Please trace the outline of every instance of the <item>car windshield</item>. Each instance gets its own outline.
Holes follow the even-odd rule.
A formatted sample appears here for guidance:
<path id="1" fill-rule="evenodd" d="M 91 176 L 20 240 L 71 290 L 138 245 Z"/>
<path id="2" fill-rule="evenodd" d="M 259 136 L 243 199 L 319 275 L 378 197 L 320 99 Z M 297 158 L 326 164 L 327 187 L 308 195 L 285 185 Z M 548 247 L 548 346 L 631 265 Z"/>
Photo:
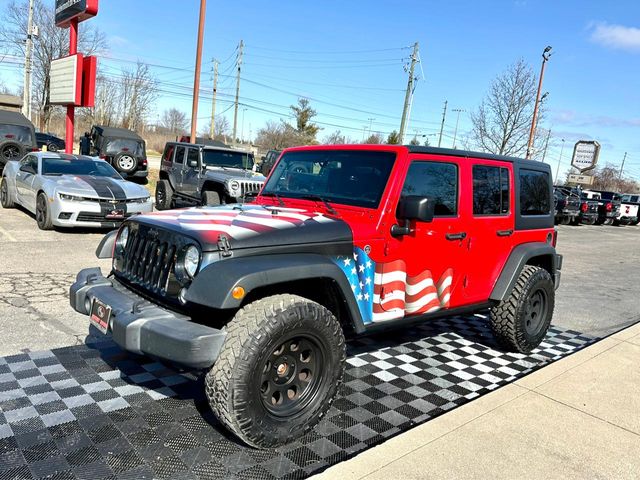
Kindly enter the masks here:
<path id="1" fill-rule="evenodd" d="M 118 152 L 123 151 L 131 153 L 135 155 L 144 155 L 144 149 L 143 142 L 137 140 L 131 139 L 119 139 L 108 139 L 105 144 L 105 152 Z"/>
<path id="2" fill-rule="evenodd" d="M 261 194 L 276 194 L 281 197 L 319 199 L 332 203 L 371 208 L 377 208 L 383 193 L 395 160 L 395 153 L 391 152 L 371 151 L 318 150 L 285 153 L 280 159 Z"/>
<path id="3" fill-rule="evenodd" d="M 0 124 L 0 141 L 7 140 L 13 140 L 21 143 L 25 143 L 29 144 L 32 142 L 31 131 L 30 127 L 16 125 Z"/>
<path id="4" fill-rule="evenodd" d="M 89 175 L 101 177 L 121 178 L 119 174 L 107 163 L 103 161 L 85 160 L 71 160 L 59 158 L 43 158 L 42 163 L 42 175 Z"/>
<path id="5" fill-rule="evenodd" d="M 214 150 L 204 149 L 203 152 L 203 161 L 205 165 L 245 169 L 252 169 L 254 164 L 254 158 L 252 153 L 239 151 Z"/>

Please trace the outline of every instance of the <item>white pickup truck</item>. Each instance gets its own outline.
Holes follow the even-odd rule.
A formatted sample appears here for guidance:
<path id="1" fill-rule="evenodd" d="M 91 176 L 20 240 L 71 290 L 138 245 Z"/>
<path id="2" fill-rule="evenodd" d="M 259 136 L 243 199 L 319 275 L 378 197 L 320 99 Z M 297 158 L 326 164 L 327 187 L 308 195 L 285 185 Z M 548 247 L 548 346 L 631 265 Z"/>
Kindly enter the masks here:
<path id="1" fill-rule="evenodd" d="M 632 225 L 638 225 L 640 222 L 639 214 L 640 202 L 640 194 L 622 194 L 620 212 L 618 219 L 620 223 Z"/>

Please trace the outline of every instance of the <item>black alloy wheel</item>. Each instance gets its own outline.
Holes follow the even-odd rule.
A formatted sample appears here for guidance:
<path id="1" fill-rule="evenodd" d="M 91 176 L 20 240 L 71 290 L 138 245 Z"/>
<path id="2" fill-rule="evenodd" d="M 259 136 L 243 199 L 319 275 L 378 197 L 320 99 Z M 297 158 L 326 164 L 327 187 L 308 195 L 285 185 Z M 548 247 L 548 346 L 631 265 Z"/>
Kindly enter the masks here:
<path id="1" fill-rule="evenodd" d="M 16 160 L 20 158 L 20 148 L 16 145 L 11 144 L 5 146 L 2 150 L 0 156 L 6 161 Z"/>
<path id="2" fill-rule="evenodd" d="M 319 342 L 309 335 L 297 335 L 285 341 L 264 358 L 260 381 L 260 390 L 262 402 L 266 410 L 278 417 L 287 417 L 295 415 L 314 399 L 319 389 L 321 374 L 325 363 L 326 351 Z"/>
<path id="3" fill-rule="evenodd" d="M 52 224 L 48 207 L 46 194 L 41 193 L 37 196 L 36 205 L 36 220 L 38 227 L 42 230 L 49 230 L 52 228 Z"/>
<path id="4" fill-rule="evenodd" d="M 547 316 L 548 304 L 547 295 L 543 289 L 539 289 L 530 294 L 525 307 L 525 329 L 530 336 L 537 336 Z"/>

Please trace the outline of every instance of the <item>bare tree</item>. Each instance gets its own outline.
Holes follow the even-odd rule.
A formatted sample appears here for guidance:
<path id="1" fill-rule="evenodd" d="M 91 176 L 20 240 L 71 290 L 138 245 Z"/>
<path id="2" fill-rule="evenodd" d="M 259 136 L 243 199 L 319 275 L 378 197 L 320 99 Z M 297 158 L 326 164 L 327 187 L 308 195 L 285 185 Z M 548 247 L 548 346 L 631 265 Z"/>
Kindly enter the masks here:
<path id="1" fill-rule="evenodd" d="M 267 121 L 266 125 L 258 131 L 256 143 L 265 149 L 281 149 L 302 144 L 300 140 L 300 136 L 294 128 L 283 122 L 279 122 Z"/>
<path id="2" fill-rule="evenodd" d="M 122 113 L 122 118 L 121 123 L 123 127 L 128 129 L 137 130 L 144 126 L 146 118 L 150 111 L 158 95 L 157 90 L 157 81 L 152 76 L 147 65 L 138 60 L 136 67 L 131 70 L 124 69 L 121 81 L 121 93 L 120 98 Z"/>
<path id="3" fill-rule="evenodd" d="M 373 133 L 375 134 L 372 134 L 363 141 L 364 144 L 380 144 L 384 142 L 384 140 L 382 136 L 378 133 Z"/>
<path id="4" fill-rule="evenodd" d="M 533 115 L 537 89 L 537 78 L 530 66 L 520 59 L 501 74 L 496 77 L 492 83 L 489 92 L 476 111 L 471 113 L 471 118 L 473 125 L 471 136 L 476 146 L 485 151 L 497 154 L 520 156 L 526 152 L 529 131 Z M 539 109 L 538 124 L 543 117 L 543 111 Z"/>
<path id="5" fill-rule="evenodd" d="M 48 130 L 50 119 L 55 107 L 50 104 L 50 70 L 52 60 L 67 55 L 69 46 L 69 29 L 63 29 L 55 26 L 55 15 L 54 2 L 46 3 L 41 0 L 34 0 L 34 24 L 39 27 L 39 36 L 34 38 L 32 79 L 33 87 L 33 100 L 37 109 L 40 113 L 40 129 Z M 13 54 L 24 56 L 26 45 L 28 0 L 17 1 L 12 0 L 5 8 L 1 15 L 2 19 L 0 23 L 0 39 Z M 79 44 L 79 51 L 86 55 L 95 54 L 107 50 L 107 37 L 90 22 L 80 23 Z"/>
<path id="6" fill-rule="evenodd" d="M 170 132 L 175 134 L 179 134 L 184 133 L 187 127 L 187 121 L 186 114 L 175 108 L 171 108 L 164 111 L 160 120 L 161 126 L 168 130 Z"/>
<path id="7" fill-rule="evenodd" d="M 640 191 L 640 185 L 633 179 L 625 177 L 621 177 L 619 168 L 609 164 L 596 169 L 592 174 L 594 178 L 592 189 L 611 191 L 622 193 L 635 193 Z"/>
<path id="8" fill-rule="evenodd" d="M 337 130 L 327 136 L 322 143 L 327 144 L 336 145 L 349 143 L 345 135 L 341 133 L 341 130 Z"/>

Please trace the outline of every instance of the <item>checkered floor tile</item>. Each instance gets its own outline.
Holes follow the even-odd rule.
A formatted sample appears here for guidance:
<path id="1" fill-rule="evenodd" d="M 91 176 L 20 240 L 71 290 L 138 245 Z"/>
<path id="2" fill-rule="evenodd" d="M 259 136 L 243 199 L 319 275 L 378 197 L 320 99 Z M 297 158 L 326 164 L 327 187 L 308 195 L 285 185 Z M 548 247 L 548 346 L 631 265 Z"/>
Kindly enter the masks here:
<path id="1" fill-rule="evenodd" d="M 438 321 L 397 332 L 351 342 L 343 390 L 325 419 L 312 432 L 299 441 L 276 450 L 262 451 L 244 447 L 222 429 L 214 418 L 204 397 L 201 372 L 183 371 L 124 352 L 110 341 L 0 358 L 0 479 L 23 479 L 182 478 L 189 479 L 244 478 L 258 479 L 303 478 L 510 382 L 519 377 L 592 343 L 595 339 L 570 331 L 553 328 L 539 349 L 529 355 L 507 354 L 496 347 L 482 315 Z"/>

